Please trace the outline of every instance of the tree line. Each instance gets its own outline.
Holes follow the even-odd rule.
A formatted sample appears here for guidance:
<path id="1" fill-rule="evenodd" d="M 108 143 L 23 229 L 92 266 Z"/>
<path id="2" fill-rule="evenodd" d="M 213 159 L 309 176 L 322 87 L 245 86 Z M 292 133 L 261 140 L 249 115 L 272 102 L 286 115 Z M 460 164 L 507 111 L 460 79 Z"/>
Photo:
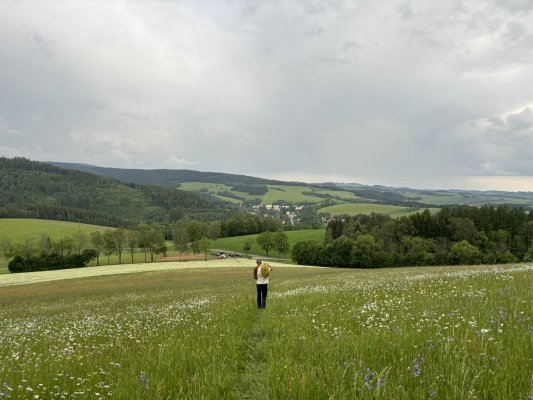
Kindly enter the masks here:
<path id="1" fill-rule="evenodd" d="M 327 226 L 324 242 L 310 241 L 299 241 L 292 247 L 292 259 L 299 264 L 367 268 L 422 265 L 490 264 L 523 261 L 533 261 L 533 214 L 521 208 L 497 207 L 490 206 L 474 207 L 460 206 L 445 208 L 433 215 L 427 210 L 421 213 L 394 219 L 382 214 L 362 215 L 332 219 Z"/>
<path id="2" fill-rule="evenodd" d="M 0 249 L 6 261 L 12 259 L 8 266 L 11 272 L 13 264 L 18 264 L 21 260 L 25 262 L 43 263 L 45 259 L 52 263 L 69 263 L 62 258 L 69 258 L 75 255 L 83 255 L 85 251 L 90 250 L 91 258 L 96 260 L 96 265 L 100 265 L 101 256 L 107 256 L 107 264 L 109 264 L 111 255 L 117 255 L 119 264 L 122 264 L 123 256 L 130 256 L 132 264 L 134 260 L 134 253 L 140 249 L 144 254 L 144 261 L 154 261 L 154 257 L 158 255 L 166 256 L 167 250 L 164 232 L 156 227 L 152 227 L 146 224 L 140 224 L 133 229 L 118 228 L 113 230 L 97 231 L 88 234 L 78 230 L 73 235 L 54 240 L 47 234 L 42 234 L 40 238 L 28 237 L 23 242 L 14 243 L 6 238 L 0 238 Z M 51 270 L 60 268 L 47 268 Z"/>

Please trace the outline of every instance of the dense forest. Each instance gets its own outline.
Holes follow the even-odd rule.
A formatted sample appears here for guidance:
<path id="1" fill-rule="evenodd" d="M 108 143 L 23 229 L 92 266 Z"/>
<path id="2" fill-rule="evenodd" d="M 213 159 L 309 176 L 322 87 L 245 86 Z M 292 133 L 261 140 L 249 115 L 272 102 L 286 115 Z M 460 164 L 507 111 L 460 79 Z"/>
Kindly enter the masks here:
<path id="1" fill-rule="evenodd" d="M 382 214 L 362 215 L 333 219 L 328 223 L 324 243 L 313 241 L 302 241 L 295 244 L 292 253 L 294 261 L 301 264 L 368 268 L 392 266 L 474 264 L 489 263 L 503 263 L 521 261 L 533 261 L 533 214 L 523 209 L 503 206 L 494 207 L 490 206 L 476 207 L 458 206 L 444 209 L 433 215 L 428 211 L 395 219 Z"/>
<path id="2" fill-rule="evenodd" d="M 22 158 L 11 159 L 0 157 L 0 217 L 21 217 L 71 221 L 108 226 L 124 226 L 147 221 L 162 223 L 172 222 L 187 217 L 196 218 L 201 220 L 226 219 L 233 211 L 222 207 L 221 203 L 214 203 L 201 198 L 195 193 L 158 186 L 124 183 L 111 178 L 94 175 L 89 173 L 59 168 L 51 165 Z"/>

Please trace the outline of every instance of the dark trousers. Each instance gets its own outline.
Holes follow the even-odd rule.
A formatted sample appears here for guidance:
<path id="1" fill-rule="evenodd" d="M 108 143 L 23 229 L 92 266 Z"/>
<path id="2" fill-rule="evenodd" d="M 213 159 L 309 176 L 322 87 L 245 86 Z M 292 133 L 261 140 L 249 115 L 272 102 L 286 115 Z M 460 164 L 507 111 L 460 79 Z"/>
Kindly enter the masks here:
<path id="1" fill-rule="evenodd" d="M 256 285 L 257 289 L 257 302 L 258 308 L 265 308 L 266 306 L 266 300 L 268 288 L 268 284 L 258 284 Z"/>

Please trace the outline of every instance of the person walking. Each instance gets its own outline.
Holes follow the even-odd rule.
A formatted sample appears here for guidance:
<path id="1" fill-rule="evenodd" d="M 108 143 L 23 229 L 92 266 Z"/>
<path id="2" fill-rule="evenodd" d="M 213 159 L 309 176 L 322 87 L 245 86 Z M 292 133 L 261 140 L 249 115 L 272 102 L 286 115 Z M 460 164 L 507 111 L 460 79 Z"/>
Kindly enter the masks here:
<path id="1" fill-rule="evenodd" d="M 257 304 L 259 309 L 263 309 L 266 308 L 266 299 L 268 291 L 268 286 L 270 273 L 273 269 L 266 263 L 263 263 L 261 259 L 256 259 L 256 266 L 253 271 L 254 279 L 256 280 L 257 294 Z"/>

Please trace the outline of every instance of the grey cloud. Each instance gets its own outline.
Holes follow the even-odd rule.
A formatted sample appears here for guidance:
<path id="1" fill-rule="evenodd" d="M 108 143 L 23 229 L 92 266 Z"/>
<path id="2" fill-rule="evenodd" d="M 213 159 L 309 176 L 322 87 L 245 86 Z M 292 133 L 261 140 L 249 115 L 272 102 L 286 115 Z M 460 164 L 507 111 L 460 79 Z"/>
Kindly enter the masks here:
<path id="1" fill-rule="evenodd" d="M 519 12 L 520 13 L 529 12 L 533 10 L 533 3 L 529 0 L 495 0 L 494 3 L 497 7 L 507 10 L 507 11 L 515 13 Z"/>
<path id="2" fill-rule="evenodd" d="M 53 40 L 43 37 L 39 32 L 34 32 L 32 36 L 32 53 L 36 55 L 40 55 L 47 58 L 51 58 L 53 53 L 52 49 L 53 45 Z"/>
<path id="3" fill-rule="evenodd" d="M 533 163 L 530 150 L 533 146 L 533 109 L 529 106 L 518 112 L 510 113 L 504 116 L 495 116 L 487 118 L 474 125 L 475 132 L 470 138 L 471 142 L 467 146 L 468 150 L 478 157 L 471 158 L 472 162 L 477 159 L 477 165 L 473 163 L 472 167 L 476 174 L 485 175 L 533 175 Z M 483 148 L 483 153 L 476 152 L 475 148 Z"/>
<path id="4" fill-rule="evenodd" d="M 287 1 L 171 2 L 52 3 L 45 14 L 37 3 L 0 3 L 0 150 L 4 155 L 16 153 L 42 160 L 75 161 L 107 166 L 193 168 L 267 176 L 298 174 L 365 177 L 390 184 L 455 175 L 531 173 L 523 145 L 530 144 L 531 95 L 528 83 L 533 79 L 528 11 L 509 2 L 496 7 L 485 1 L 444 3 L 416 0 L 401 2 L 314 1 L 302 2 Z M 518 114 L 505 111 L 520 108 Z"/>
<path id="5" fill-rule="evenodd" d="M 395 7 L 395 10 L 402 18 L 407 19 L 413 16 L 415 13 L 412 6 L 412 2 L 409 0 L 404 0 Z"/>

